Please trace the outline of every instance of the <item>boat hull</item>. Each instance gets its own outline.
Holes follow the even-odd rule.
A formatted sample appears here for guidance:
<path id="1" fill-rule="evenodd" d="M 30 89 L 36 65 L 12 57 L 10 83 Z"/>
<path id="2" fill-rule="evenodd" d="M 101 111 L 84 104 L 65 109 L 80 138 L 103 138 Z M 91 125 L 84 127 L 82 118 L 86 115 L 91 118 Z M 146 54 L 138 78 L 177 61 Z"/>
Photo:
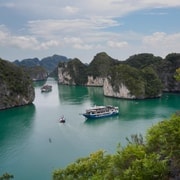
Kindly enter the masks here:
<path id="1" fill-rule="evenodd" d="M 45 86 L 41 87 L 41 92 L 48 92 L 52 91 L 52 86 L 50 85 L 43 85 Z"/>
<path id="2" fill-rule="evenodd" d="M 83 113 L 85 114 L 82 115 L 88 119 L 94 119 L 107 117 L 114 116 L 120 114 L 117 112 L 112 112 L 114 113 L 105 114 L 101 114 L 95 115 Z"/>

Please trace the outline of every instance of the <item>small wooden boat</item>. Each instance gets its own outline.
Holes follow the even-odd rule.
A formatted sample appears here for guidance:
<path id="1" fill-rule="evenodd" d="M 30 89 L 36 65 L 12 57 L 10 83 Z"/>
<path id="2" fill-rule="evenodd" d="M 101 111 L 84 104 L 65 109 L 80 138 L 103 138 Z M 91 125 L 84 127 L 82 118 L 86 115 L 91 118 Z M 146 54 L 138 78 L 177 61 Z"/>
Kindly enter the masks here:
<path id="1" fill-rule="evenodd" d="M 48 92 L 52 91 L 52 86 L 50 85 L 43 85 L 45 86 L 41 87 L 41 92 Z"/>
<path id="2" fill-rule="evenodd" d="M 65 119 L 63 115 L 61 118 L 60 116 L 59 122 L 61 123 L 65 123 Z"/>

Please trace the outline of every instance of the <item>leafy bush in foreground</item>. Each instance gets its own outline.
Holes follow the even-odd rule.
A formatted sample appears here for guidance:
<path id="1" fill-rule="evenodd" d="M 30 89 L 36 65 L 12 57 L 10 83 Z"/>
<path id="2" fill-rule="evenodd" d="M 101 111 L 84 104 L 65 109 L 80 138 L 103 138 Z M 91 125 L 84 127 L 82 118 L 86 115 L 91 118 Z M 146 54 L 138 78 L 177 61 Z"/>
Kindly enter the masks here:
<path id="1" fill-rule="evenodd" d="M 146 142 L 142 141 L 142 136 L 138 136 L 136 135 L 131 137 L 131 140 L 127 139 L 129 144 L 124 148 L 119 146 L 116 153 L 111 155 L 107 154 L 102 150 L 100 150 L 91 154 L 87 157 L 78 159 L 77 161 L 69 165 L 64 169 L 55 170 L 53 173 L 53 180 L 82 180 L 86 179 L 93 180 L 127 180 L 131 179 L 136 180 L 156 180 L 164 180 L 169 179 L 174 177 L 179 178 L 180 176 L 180 143 L 180 113 L 175 113 L 169 120 L 165 120 L 152 127 L 147 131 L 146 138 Z"/>

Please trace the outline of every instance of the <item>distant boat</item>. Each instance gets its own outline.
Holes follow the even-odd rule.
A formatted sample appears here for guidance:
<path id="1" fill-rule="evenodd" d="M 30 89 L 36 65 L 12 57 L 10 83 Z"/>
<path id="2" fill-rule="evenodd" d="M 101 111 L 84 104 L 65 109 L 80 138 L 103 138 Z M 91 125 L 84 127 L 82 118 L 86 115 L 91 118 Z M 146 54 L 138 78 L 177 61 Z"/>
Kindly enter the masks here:
<path id="1" fill-rule="evenodd" d="M 86 110 L 86 112 L 82 114 L 84 116 L 89 119 L 92 119 L 106 117 L 113 116 L 119 114 L 119 109 L 118 107 L 114 107 L 114 106 L 109 105 L 107 106 L 95 106 L 90 108 Z"/>
<path id="2" fill-rule="evenodd" d="M 59 122 L 61 123 L 65 123 L 65 117 L 63 115 L 61 118 L 60 116 Z"/>
<path id="3" fill-rule="evenodd" d="M 41 87 L 41 92 L 48 92 L 52 91 L 52 86 L 50 85 L 45 85 Z"/>

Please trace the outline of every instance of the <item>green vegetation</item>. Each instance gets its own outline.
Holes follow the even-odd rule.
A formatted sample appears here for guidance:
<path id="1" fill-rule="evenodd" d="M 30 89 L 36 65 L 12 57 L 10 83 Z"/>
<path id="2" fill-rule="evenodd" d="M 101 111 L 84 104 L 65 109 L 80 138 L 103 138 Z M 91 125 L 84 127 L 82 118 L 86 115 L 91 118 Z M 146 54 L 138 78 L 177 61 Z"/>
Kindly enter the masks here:
<path id="1" fill-rule="evenodd" d="M 86 72 L 87 66 L 82 63 L 81 62 L 79 59 L 73 59 L 73 60 L 69 62 L 67 68 L 69 72 L 71 77 L 73 77 L 73 79 L 77 86 L 78 85 L 84 85 L 87 81 L 87 76 Z"/>
<path id="2" fill-rule="evenodd" d="M 110 79 L 112 87 L 114 88 L 114 91 L 119 91 L 118 86 L 122 84 L 126 85 L 127 87 L 130 91 L 131 95 L 135 95 L 137 98 L 150 97 L 155 97 L 160 95 L 162 90 L 162 85 L 160 80 L 158 76 L 152 67 L 148 66 L 140 70 L 131 66 L 124 64 L 120 65 L 119 65 L 112 68 L 111 69 L 109 76 L 111 77 Z"/>
<path id="3" fill-rule="evenodd" d="M 28 104 L 32 103 L 35 97 L 35 94 L 33 84 L 31 79 L 28 75 L 23 69 L 24 68 L 19 67 L 16 65 L 10 62 L 0 59 L 0 105 L 0 109 L 5 109 L 14 107 Z"/>
<path id="4" fill-rule="evenodd" d="M 88 69 L 88 75 L 95 77 L 93 78 L 100 77 L 106 77 L 108 75 L 110 67 L 114 66 L 115 65 L 120 63 L 118 61 L 113 59 L 104 52 L 97 54 L 94 58 L 92 62 L 89 64 Z"/>
<path id="5" fill-rule="evenodd" d="M 9 180 L 14 178 L 14 176 L 10 174 L 6 173 L 4 173 L 1 177 L 0 175 L 0 180 Z"/>
<path id="6" fill-rule="evenodd" d="M 146 68 L 142 69 L 142 75 L 145 80 L 145 93 L 147 97 L 155 97 L 161 94 L 162 92 L 162 86 L 163 88 L 161 81 L 158 76 L 157 74 L 151 66 L 147 66 L 149 67 L 144 67 Z"/>
<path id="7" fill-rule="evenodd" d="M 177 81 L 180 81 L 180 68 L 176 69 L 176 71 L 174 77 Z"/>
<path id="8" fill-rule="evenodd" d="M 61 70 L 68 73 L 64 73 L 64 76 L 70 75 L 70 77 L 63 77 L 67 80 L 68 84 L 79 85 L 87 85 L 88 76 L 94 77 L 94 83 L 90 82 L 95 86 L 98 85 L 99 87 L 98 81 L 95 81 L 97 77 L 102 80 L 100 85 L 103 86 L 103 82 L 104 78 L 108 78 L 112 85 L 115 92 L 119 92 L 121 86 L 124 85 L 128 88 L 132 97 L 139 99 L 161 97 L 162 91 L 171 92 L 175 92 L 179 91 L 178 73 L 178 69 L 180 66 L 180 54 L 174 53 L 168 54 L 164 60 L 161 57 L 148 53 L 137 54 L 130 57 L 124 61 L 119 61 L 108 56 L 105 52 L 102 52 L 97 54 L 89 65 L 82 64 L 79 59 L 74 59 L 65 63 L 60 63 L 59 67 L 65 67 Z"/>
<path id="9" fill-rule="evenodd" d="M 66 62 L 63 62 L 59 63 L 58 67 L 62 67 L 63 68 L 63 72 L 67 71 L 72 78 L 70 83 L 71 85 L 73 81 L 74 83 L 75 81 L 76 85 L 84 85 L 86 84 L 88 80 L 88 76 L 93 76 L 94 78 L 99 77 L 105 77 L 108 75 L 110 67 L 114 66 L 114 65 L 119 63 L 118 61 L 113 59 L 110 57 L 105 53 L 100 53 L 95 56 L 93 61 L 88 65 L 83 64 L 80 60 L 76 58 L 71 60 L 71 61 L 64 63 Z"/>
<path id="10" fill-rule="evenodd" d="M 127 86 L 131 93 L 131 95 L 135 95 L 137 97 L 143 96 L 144 94 L 144 87 L 145 83 L 143 79 L 139 70 L 128 65 L 118 65 L 120 66 L 116 66 L 112 68 L 111 67 L 111 71 L 109 75 L 111 78 L 110 83 L 111 81 L 112 88 L 113 86 L 114 91 L 118 91 L 119 89 L 118 90 L 119 85 L 123 84 Z"/>
<path id="11" fill-rule="evenodd" d="M 66 62 L 68 61 L 67 57 L 58 55 L 55 54 L 55 55 L 47 57 L 44 58 L 40 60 L 37 58 L 24 59 L 21 61 L 18 60 L 14 61 L 14 65 L 15 64 L 19 66 L 27 68 L 34 68 L 38 66 L 39 66 L 46 70 L 46 72 L 50 73 L 54 71 L 57 67 L 59 62 Z"/>
<path id="12" fill-rule="evenodd" d="M 157 124 L 151 127 L 147 132 L 145 137 L 146 141 L 144 142 L 142 136 L 135 135 L 131 136 L 131 140 L 127 139 L 128 143 L 126 147 L 119 146 L 116 153 L 111 155 L 102 150 L 100 150 L 91 154 L 87 157 L 78 159 L 77 161 L 69 165 L 64 169 L 55 170 L 53 173 L 53 180 L 82 180 L 86 179 L 93 180 L 98 180 L 102 179 L 107 180 L 127 180 L 131 179 L 136 180 L 163 180 L 168 179 L 171 177 L 179 176 L 180 164 L 180 143 L 180 125 L 180 113 L 175 113 L 172 117 Z"/>
<path id="13" fill-rule="evenodd" d="M 24 71 L 30 76 L 32 80 L 43 80 L 47 79 L 48 76 L 48 72 L 43 68 L 45 67 L 39 66 L 36 66 L 32 67 L 23 67 Z"/>
<path id="14" fill-rule="evenodd" d="M 141 53 L 143 54 L 139 54 L 131 56 L 125 61 L 125 63 L 133 67 L 140 69 L 144 68 L 153 64 L 156 66 L 162 62 L 164 60 L 160 57 L 154 56 L 153 54 L 147 53 Z"/>
<path id="15" fill-rule="evenodd" d="M 174 66 L 176 66 L 176 62 L 180 60 L 180 53 L 172 53 L 168 54 L 165 58 L 165 60 L 174 64 Z"/>
<path id="16" fill-rule="evenodd" d="M 9 90 L 14 93 L 18 94 L 22 94 L 26 96 L 28 92 L 28 89 L 29 85 L 32 85 L 32 82 L 30 78 L 24 71 L 22 68 L 18 67 L 12 63 L 9 62 L 4 60 L 0 59 L 0 83 L 4 83 L 4 81 L 7 85 Z"/>

